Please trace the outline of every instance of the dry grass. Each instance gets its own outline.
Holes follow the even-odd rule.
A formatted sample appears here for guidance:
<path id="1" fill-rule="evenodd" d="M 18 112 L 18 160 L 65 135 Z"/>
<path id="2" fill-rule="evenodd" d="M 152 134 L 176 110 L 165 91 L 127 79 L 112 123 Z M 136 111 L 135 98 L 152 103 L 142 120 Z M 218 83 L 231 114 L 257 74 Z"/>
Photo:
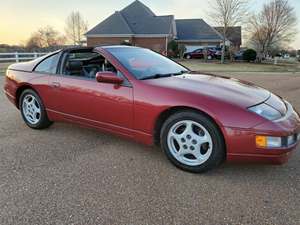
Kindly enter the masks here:
<path id="1" fill-rule="evenodd" d="M 281 64 L 277 65 L 269 64 L 244 63 L 233 63 L 221 64 L 218 62 L 210 62 L 206 63 L 200 60 L 179 60 L 178 62 L 191 69 L 191 70 L 207 72 L 276 72 L 291 72 L 295 73 L 296 72 L 300 72 L 300 65 L 299 63 L 293 64 Z"/>

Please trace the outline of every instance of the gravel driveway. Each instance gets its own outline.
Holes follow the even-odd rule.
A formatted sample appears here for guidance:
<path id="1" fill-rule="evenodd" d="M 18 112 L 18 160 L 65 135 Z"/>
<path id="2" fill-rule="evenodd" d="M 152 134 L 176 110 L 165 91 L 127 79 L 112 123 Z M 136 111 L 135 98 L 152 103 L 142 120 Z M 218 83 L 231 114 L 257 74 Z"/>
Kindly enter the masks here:
<path id="1" fill-rule="evenodd" d="M 269 224 L 300 225 L 300 156 L 299 147 L 288 164 L 281 166 L 259 165 L 244 165 L 224 164 L 219 168 L 208 173 L 200 175 L 184 172 L 171 165 L 158 147 L 147 147 L 110 135 L 68 124 L 56 123 L 49 129 L 41 131 L 32 130 L 25 126 L 17 110 L 11 105 L 1 91 L 0 99 L 0 224 L 39 224 L 80 224 L 84 225 L 107 224 L 129 224 L 133 225 L 176 224 L 181 225 L 210 224 L 214 225 L 231 224 Z M 300 76 L 267 76 L 248 75 L 235 76 L 255 82 L 287 98 L 299 111 L 300 107 Z M 3 87 L 3 77 L 0 77 L 0 86 Z"/>

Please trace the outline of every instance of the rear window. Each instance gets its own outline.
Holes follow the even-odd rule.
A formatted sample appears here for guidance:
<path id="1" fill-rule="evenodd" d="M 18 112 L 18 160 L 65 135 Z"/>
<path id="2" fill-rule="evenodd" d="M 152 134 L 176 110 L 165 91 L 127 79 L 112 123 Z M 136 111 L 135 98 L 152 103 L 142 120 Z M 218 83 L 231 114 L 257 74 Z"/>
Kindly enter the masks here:
<path id="1" fill-rule="evenodd" d="M 57 67 L 59 59 L 60 54 L 57 53 L 57 54 L 51 56 L 45 59 L 40 63 L 38 65 L 35 69 L 34 71 L 41 73 L 54 74 L 56 74 L 57 70 Z"/>

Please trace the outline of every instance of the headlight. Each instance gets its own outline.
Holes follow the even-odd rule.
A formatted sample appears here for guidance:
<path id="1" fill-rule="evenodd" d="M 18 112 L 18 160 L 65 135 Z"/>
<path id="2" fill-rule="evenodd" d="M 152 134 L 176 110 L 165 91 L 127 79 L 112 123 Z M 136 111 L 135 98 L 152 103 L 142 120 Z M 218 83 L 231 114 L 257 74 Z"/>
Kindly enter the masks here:
<path id="1" fill-rule="evenodd" d="M 248 108 L 251 111 L 269 120 L 275 120 L 281 118 L 281 113 L 272 107 L 264 103 L 259 105 L 258 105 Z"/>

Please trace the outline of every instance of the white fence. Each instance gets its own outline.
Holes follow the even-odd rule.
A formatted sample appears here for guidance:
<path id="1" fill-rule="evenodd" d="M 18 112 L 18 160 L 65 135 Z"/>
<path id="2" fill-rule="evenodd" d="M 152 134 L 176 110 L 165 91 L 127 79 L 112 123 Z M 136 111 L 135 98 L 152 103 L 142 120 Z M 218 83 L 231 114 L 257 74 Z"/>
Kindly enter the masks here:
<path id="1" fill-rule="evenodd" d="M 24 52 L 20 53 L 16 52 L 14 53 L 0 53 L 0 62 L 10 62 L 14 61 L 15 62 L 26 61 L 34 59 L 49 53 L 28 52 L 26 53 Z"/>

